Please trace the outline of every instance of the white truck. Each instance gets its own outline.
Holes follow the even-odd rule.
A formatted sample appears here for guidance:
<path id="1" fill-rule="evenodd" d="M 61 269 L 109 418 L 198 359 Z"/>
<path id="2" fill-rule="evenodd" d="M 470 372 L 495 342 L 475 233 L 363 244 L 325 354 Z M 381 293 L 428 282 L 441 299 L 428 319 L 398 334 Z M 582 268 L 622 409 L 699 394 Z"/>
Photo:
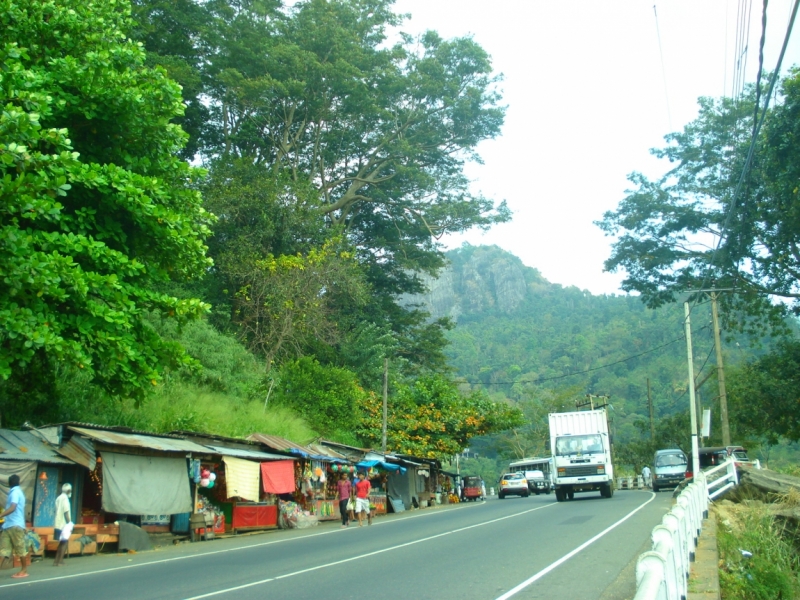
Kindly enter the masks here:
<path id="1" fill-rule="evenodd" d="M 549 421 L 551 452 L 554 463 L 556 499 L 560 502 L 568 499 L 572 500 L 576 492 L 594 491 L 599 490 L 602 497 L 609 498 L 613 497 L 614 485 L 611 442 L 609 435 L 607 417 L 604 409 L 549 414 Z"/>

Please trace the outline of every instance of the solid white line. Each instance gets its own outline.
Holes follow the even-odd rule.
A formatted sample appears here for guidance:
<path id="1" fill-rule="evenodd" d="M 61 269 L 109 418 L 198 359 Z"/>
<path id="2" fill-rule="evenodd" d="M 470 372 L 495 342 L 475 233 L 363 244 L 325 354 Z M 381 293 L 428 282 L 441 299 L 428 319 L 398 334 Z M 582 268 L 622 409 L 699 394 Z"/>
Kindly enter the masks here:
<path id="1" fill-rule="evenodd" d="M 233 552 L 299 540 L 319 536 L 345 532 L 351 529 L 338 529 L 316 533 L 311 533 L 304 535 L 242 546 L 220 550 L 214 550 L 206 552 L 201 551 L 195 554 L 143 562 L 131 565 L 125 565 L 90 571 L 41 579 L 25 579 L 24 581 L 0 585 L 0 589 L 5 588 L 64 580 L 117 571 L 137 568 L 183 560 Z M 446 514 L 436 511 L 431 511 L 425 513 L 406 516 L 389 521 L 377 522 L 376 525 L 388 525 L 410 519 L 419 518 L 439 514 Z M 481 505 L 467 505 L 452 508 L 445 512 L 476 507 Z"/>
<path id="2" fill-rule="evenodd" d="M 582 544 L 567 554 L 506 593 L 498 597 L 496 600 L 507 600 L 557 567 L 565 562 L 602 537 L 627 520 L 645 506 L 655 499 L 656 495 L 651 492 L 651 498 L 619 520 L 592 538 Z"/>
<path id="3" fill-rule="evenodd" d="M 460 528 L 383 549 L 305 569 L 282 575 L 261 580 L 192 597 L 186 600 L 197 600 L 248 588 L 278 580 L 295 576 L 330 567 L 335 566 L 392 551 L 435 539 L 516 517 L 556 505 L 556 502 L 510 515 Z"/>

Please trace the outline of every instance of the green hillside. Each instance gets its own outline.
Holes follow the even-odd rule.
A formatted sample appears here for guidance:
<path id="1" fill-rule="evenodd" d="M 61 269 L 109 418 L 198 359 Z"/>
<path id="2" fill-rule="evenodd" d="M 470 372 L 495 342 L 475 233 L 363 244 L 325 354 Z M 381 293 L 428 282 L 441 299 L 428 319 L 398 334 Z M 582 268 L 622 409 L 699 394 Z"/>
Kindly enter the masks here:
<path id="1" fill-rule="evenodd" d="M 656 420 L 688 409 L 686 347 L 683 329 L 683 305 L 677 304 L 649 311 L 636 296 L 594 295 L 581 289 L 549 283 L 539 272 L 498 247 L 466 246 L 448 253 L 450 267 L 436 280 L 428 280 L 429 293 L 413 300 L 422 303 L 435 317 L 450 316 L 457 324 L 448 336 L 451 344 L 447 351 L 452 366 L 467 388 L 487 390 L 493 397 L 520 401 L 545 392 L 565 397 L 566 406 L 588 394 L 610 395 L 618 438 L 622 442 L 636 435 L 635 421 L 649 418 L 646 383 L 649 377 Z M 709 305 L 695 306 L 692 316 L 695 368 L 699 381 L 715 366 Z M 763 351 L 748 340 L 737 338 L 724 344 L 727 364 L 735 365 Z M 706 409 L 716 398 L 716 379 L 712 376 L 700 391 L 699 401 Z M 711 406 L 714 419 L 719 417 L 717 406 Z"/>

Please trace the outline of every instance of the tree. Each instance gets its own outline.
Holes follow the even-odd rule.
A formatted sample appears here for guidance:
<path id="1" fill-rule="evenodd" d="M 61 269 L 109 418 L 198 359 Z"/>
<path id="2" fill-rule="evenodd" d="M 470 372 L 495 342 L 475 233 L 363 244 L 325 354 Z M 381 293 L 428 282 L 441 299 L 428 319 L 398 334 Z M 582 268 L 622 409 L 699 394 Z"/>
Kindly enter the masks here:
<path id="1" fill-rule="evenodd" d="M 454 383 L 439 375 L 429 375 L 417 379 L 411 384 L 394 386 L 389 403 L 387 433 L 387 450 L 424 457 L 447 457 L 462 451 L 473 437 L 498 432 L 522 424 L 522 413 L 508 404 L 492 402 L 479 391 L 467 395 L 460 393 Z M 361 419 L 356 430 L 357 435 L 368 445 L 377 446 L 381 443 L 382 423 L 382 410 L 381 399 L 372 394 L 363 398 L 361 409 Z"/>
<path id="2" fill-rule="evenodd" d="M 369 395 L 359 384 L 354 374 L 346 369 L 322 365 L 313 357 L 303 357 L 283 364 L 273 394 L 275 404 L 292 408 L 302 415 L 317 432 L 328 437 L 335 437 L 346 443 L 357 443 L 352 433 L 358 425 L 359 407 Z"/>
<path id="3" fill-rule="evenodd" d="M 0 9 L 3 114 L 0 123 L 0 377 L 6 381 L 24 378 L 45 383 L 52 379 L 54 365 L 62 360 L 90 374 L 93 380 L 112 393 L 139 397 L 159 381 L 161 369 L 171 362 L 187 360 L 180 346 L 162 341 L 143 317 L 149 312 L 168 314 L 181 322 L 201 315 L 208 307 L 197 299 L 179 299 L 154 291 L 157 284 L 201 275 L 209 266 L 204 243 L 213 217 L 202 208 L 200 196 L 191 187 L 203 174 L 178 158 L 187 136 L 169 121 L 183 112 L 179 89 L 160 69 L 145 68 L 143 50 L 125 37 L 130 24 L 127 4 L 117 0 L 91 1 L 1 0 Z"/>
<path id="4" fill-rule="evenodd" d="M 758 359 L 731 371 L 729 388 L 732 408 L 731 413 L 736 417 L 734 426 L 739 432 L 740 436 L 748 435 L 765 438 L 774 445 L 780 436 L 795 441 L 800 441 L 800 396 L 798 392 L 800 384 L 800 340 L 786 340 L 770 353 Z"/>
<path id="5" fill-rule="evenodd" d="M 317 342 L 333 344 L 340 338 L 332 308 L 338 302 L 347 302 L 357 305 L 364 302 L 364 287 L 351 252 L 337 248 L 334 240 L 318 250 L 313 250 L 306 255 L 267 257 L 254 263 L 249 271 L 242 272 L 240 279 L 246 283 L 235 295 L 235 314 L 241 325 L 241 334 L 250 348 L 264 356 L 269 369 L 276 357 L 294 358 L 302 355 L 305 349 Z"/>
<path id="6" fill-rule="evenodd" d="M 701 97 L 699 117 L 680 132 L 665 136 L 670 145 L 652 152 L 676 165 L 665 175 L 655 182 L 636 172 L 628 177 L 635 187 L 614 211 L 607 212 L 598 224 L 607 234 L 619 236 L 605 265 L 608 271 L 623 269 L 628 273 L 622 289 L 638 292 L 650 308 L 673 301 L 675 295 L 703 284 L 737 288 L 737 294 L 722 296 L 721 301 L 752 316 L 769 317 L 774 325 L 779 324 L 786 305 L 771 303 L 772 296 L 788 299 L 795 313 L 799 312 L 800 232 L 797 204 L 798 113 L 800 109 L 800 72 L 795 71 L 782 82 L 780 96 L 768 115 L 758 140 L 753 162 L 736 197 L 753 131 L 754 85 L 737 101 L 726 98 L 715 100 Z"/>
<path id="7" fill-rule="evenodd" d="M 401 26 L 390 0 L 327 1 L 309 0 L 282 10 L 261 2 L 209 3 L 212 19 L 204 77 L 212 117 L 203 150 L 214 179 L 220 178 L 216 200 L 241 222 L 253 224 L 272 214 L 304 217 L 302 231 L 313 232 L 311 237 L 298 237 L 292 249 L 267 235 L 248 236 L 252 226 L 237 231 L 220 221 L 225 233 L 212 255 L 234 257 L 237 252 L 254 250 L 257 239 L 262 254 L 305 253 L 320 245 L 319 231 L 327 237 L 344 236 L 354 249 L 371 291 L 370 302 L 361 315 L 348 315 L 355 322 L 368 318 L 379 327 L 391 326 L 410 365 L 431 358 L 431 369 L 441 367 L 444 322 L 426 323 L 426 315 L 397 304 L 398 294 L 423 290 L 417 272 L 434 272 L 445 263 L 437 240 L 445 233 L 489 226 L 510 218 L 506 207 L 471 192 L 462 170 L 468 161 L 477 161 L 476 144 L 499 134 L 504 115 L 488 55 L 471 39 L 444 40 L 432 32 L 416 40 L 404 35 L 396 46 L 387 45 L 388 29 Z M 244 176 L 245 164 L 259 171 L 262 206 L 253 194 L 241 194 L 235 177 Z M 227 279 L 226 263 L 220 262 L 219 272 Z M 241 165 L 233 177 L 227 164 Z"/>

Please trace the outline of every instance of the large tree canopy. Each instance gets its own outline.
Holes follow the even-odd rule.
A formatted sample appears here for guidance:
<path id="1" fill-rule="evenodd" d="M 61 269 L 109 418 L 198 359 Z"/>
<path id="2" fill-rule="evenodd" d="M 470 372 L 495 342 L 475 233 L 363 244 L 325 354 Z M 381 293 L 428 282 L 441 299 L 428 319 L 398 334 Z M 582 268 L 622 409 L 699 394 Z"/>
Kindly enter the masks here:
<path id="1" fill-rule="evenodd" d="M 126 38 L 129 5 L 119 0 L 1 0 L 0 5 L 0 68 L 3 111 L 0 121 L 0 378 L 24 379 L 31 369 L 43 369 L 41 381 L 53 376 L 47 371 L 61 360 L 85 371 L 111 392 L 133 396 L 157 382 L 163 365 L 184 355 L 178 346 L 163 343 L 143 318 L 146 312 L 157 311 L 184 320 L 201 314 L 206 306 L 196 299 L 178 299 L 153 291 L 158 283 L 201 275 L 209 266 L 204 243 L 213 217 L 202 208 L 199 194 L 190 188 L 202 174 L 178 158 L 187 136 L 169 121 L 183 112 L 180 90 L 160 69 L 145 68 L 142 48 Z"/>
<path id="2" fill-rule="evenodd" d="M 599 225 L 610 235 L 619 236 L 606 263 L 607 271 L 623 270 L 628 274 L 622 285 L 625 290 L 638 292 L 651 308 L 673 300 L 677 293 L 704 285 L 736 289 L 738 293 L 724 296 L 723 301 L 755 315 L 779 317 L 786 305 L 770 303 L 771 296 L 788 299 L 796 313 L 800 308 L 800 204 L 797 200 L 800 150 L 800 72 L 794 71 L 784 82 L 757 141 L 752 167 L 742 176 L 753 130 L 755 87 L 751 87 L 739 100 L 701 98 L 699 116 L 681 132 L 667 135 L 668 147 L 651 151 L 655 156 L 669 160 L 675 166 L 657 181 L 636 172 L 628 177 L 635 186 L 615 211 L 607 212 Z"/>
<path id="3" fill-rule="evenodd" d="M 184 87 L 185 100 L 191 108 L 201 95 L 210 115 L 207 123 L 193 131 L 211 175 L 204 192 L 208 208 L 220 217 L 210 248 L 216 263 L 204 292 L 215 305 L 226 307 L 238 326 L 254 317 L 232 299 L 252 282 L 257 262 L 284 254 L 310 254 L 331 238 L 343 238 L 350 246 L 370 292 L 368 304 L 362 307 L 339 305 L 339 330 L 350 331 L 366 319 L 382 328 L 389 327 L 398 338 L 398 351 L 412 368 L 415 363 L 441 369 L 444 321 L 430 324 L 416 308 L 398 305 L 398 294 L 422 291 L 417 273 L 437 271 L 445 263 L 438 240 L 446 233 L 493 225 L 510 217 L 507 208 L 471 191 L 463 170 L 468 161 L 478 161 L 477 144 L 498 135 L 505 116 L 488 54 L 470 38 L 444 40 L 432 31 L 416 39 L 400 33 L 403 19 L 392 12 L 392 0 L 308 0 L 287 5 L 253 0 L 198 2 L 186 13 L 164 7 L 160 0 L 136 0 L 141 36 L 156 63 L 189 65 L 202 82 L 201 88 Z M 173 31 L 193 32 L 195 41 L 190 49 L 174 39 Z M 201 26 L 195 17 L 197 7 L 204 13 Z"/>

